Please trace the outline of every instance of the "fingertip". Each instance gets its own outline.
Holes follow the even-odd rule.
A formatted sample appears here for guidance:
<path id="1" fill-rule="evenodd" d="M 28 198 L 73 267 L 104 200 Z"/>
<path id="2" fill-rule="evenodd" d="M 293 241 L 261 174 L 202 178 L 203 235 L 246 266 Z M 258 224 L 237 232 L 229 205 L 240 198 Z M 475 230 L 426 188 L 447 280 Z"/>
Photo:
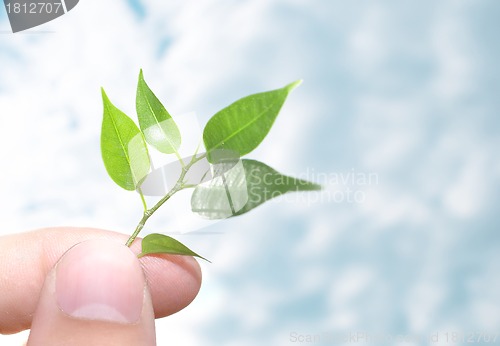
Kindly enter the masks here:
<path id="1" fill-rule="evenodd" d="M 183 309 L 191 303 L 200 291 L 202 280 L 202 273 L 201 268 L 197 260 L 192 257 L 175 255 L 162 254 L 146 255 L 140 258 L 149 286 L 154 308 L 155 316 L 157 318 L 168 316 Z"/>
<path id="2" fill-rule="evenodd" d="M 111 345 L 154 345 L 155 341 L 153 308 L 143 271 L 135 255 L 123 244 L 112 240 L 98 239 L 82 242 L 70 248 L 47 275 L 42 289 L 33 321 L 28 345 Z"/>
<path id="3" fill-rule="evenodd" d="M 141 268 L 133 253 L 126 246 L 114 241 L 94 240 L 81 243 L 70 249 L 56 266 L 56 296 L 58 305 L 61 310 L 73 317 L 100 320 L 109 320 L 113 322 L 134 323 L 139 320 L 142 311 L 145 282 L 144 276 Z"/>

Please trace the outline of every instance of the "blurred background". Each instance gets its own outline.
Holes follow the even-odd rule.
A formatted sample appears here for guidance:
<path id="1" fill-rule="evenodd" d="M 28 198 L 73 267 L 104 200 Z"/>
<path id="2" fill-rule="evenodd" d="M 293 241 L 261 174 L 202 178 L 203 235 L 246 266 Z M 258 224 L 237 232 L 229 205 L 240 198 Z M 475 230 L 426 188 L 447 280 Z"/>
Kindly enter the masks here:
<path id="1" fill-rule="evenodd" d="M 280 171 L 324 184 L 322 193 L 289 195 L 242 216 L 188 232 L 198 216 L 177 211 L 190 209 L 186 195 L 159 210 L 146 232 L 182 233 L 175 236 L 214 263 L 201 263 L 205 279 L 200 294 L 187 309 L 157 322 L 158 345 L 338 345 L 363 343 L 377 345 L 460 345 L 466 343 L 445 338 L 445 333 L 485 333 L 492 336 L 500 332 L 500 240 L 498 208 L 500 196 L 500 96 L 500 20 L 500 3 L 494 0 L 402 1 L 239 0 L 165 1 L 130 0 L 114 1 L 81 0 L 77 7 L 62 18 L 22 33 L 12 34 L 3 8 L 0 12 L 0 179 L 0 228 L 2 235 L 51 226 L 89 226 L 131 233 L 142 213 L 139 197 L 116 186 L 106 174 L 99 152 L 102 107 L 99 87 L 104 86 L 112 102 L 135 118 L 135 90 L 140 67 L 147 81 L 174 116 L 194 112 L 202 125 L 218 110 L 246 94 L 277 88 L 301 77 L 305 81 L 290 96 L 268 137 L 250 157 L 263 161 Z M 0 345 L 17 345 L 25 334 L 0 338 Z M 399 335 L 407 339 L 372 339 Z M 477 338 L 475 344 L 493 344 Z M 439 340 L 427 340 L 439 332 Z"/>

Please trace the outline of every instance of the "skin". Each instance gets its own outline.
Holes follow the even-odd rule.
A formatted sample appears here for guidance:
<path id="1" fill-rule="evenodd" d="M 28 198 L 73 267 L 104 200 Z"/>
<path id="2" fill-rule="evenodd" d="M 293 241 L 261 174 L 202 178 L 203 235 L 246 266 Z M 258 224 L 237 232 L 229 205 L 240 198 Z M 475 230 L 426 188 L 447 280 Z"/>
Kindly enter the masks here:
<path id="1" fill-rule="evenodd" d="M 201 283 L 201 271 L 197 262 L 192 257 L 165 255 L 145 256 L 138 260 L 134 254 L 140 253 L 140 239 L 136 240 L 130 249 L 123 246 L 127 239 L 126 235 L 105 230 L 82 228 L 50 228 L 0 237 L 0 309 L 0 333 L 5 334 L 13 333 L 32 328 L 28 345 L 155 345 L 154 319 L 170 315 L 186 307 L 197 296 Z M 99 267 L 100 254 L 108 252 L 102 249 L 109 249 L 111 265 L 122 266 L 124 271 L 117 275 L 129 277 L 130 283 L 141 289 L 138 309 L 139 319 L 131 323 L 122 323 L 91 318 L 76 318 L 62 308 L 57 297 L 71 289 L 71 285 L 61 286 L 63 272 L 69 275 L 82 270 L 79 261 L 87 258 L 96 258 L 94 267 Z M 108 285 L 105 274 L 101 285 Z M 71 284 L 74 280 L 66 280 Z"/>

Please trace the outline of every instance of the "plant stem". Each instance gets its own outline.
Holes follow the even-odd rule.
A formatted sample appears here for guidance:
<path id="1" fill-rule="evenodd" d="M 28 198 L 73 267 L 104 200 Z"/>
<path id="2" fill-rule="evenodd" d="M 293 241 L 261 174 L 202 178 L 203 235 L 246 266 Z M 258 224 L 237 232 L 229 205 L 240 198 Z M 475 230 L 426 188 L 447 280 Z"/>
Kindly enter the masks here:
<path id="1" fill-rule="evenodd" d="M 144 210 L 145 213 L 148 210 L 147 203 L 146 203 L 144 195 L 141 188 L 139 186 L 138 191 L 140 195 Z"/>
<path id="2" fill-rule="evenodd" d="M 182 165 L 182 170 L 180 175 L 176 183 L 172 189 L 150 209 L 147 208 L 142 192 L 139 188 L 139 192 L 143 201 L 145 209 L 142 217 L 135 229 L 132 235 L 130 236 L 125 245 L 130 247 L 141 231 L 149 218 L 168 200 L 176 193 L 187 187 L 184 184 L 184 179 L 187 173 L 192 166 L 197 162 L 206 157 L 206 153 L 205 153 L 197 157 L 194 155 L 190 162 L 186 166 Z"/>
<path id="3" fill-rule="evenodd" d="M 177 149 L 174 153 L 179 161 L 181 165 L 182 168 L 185 168 L 186 167 L 182 158 L 178 152 Z"/>

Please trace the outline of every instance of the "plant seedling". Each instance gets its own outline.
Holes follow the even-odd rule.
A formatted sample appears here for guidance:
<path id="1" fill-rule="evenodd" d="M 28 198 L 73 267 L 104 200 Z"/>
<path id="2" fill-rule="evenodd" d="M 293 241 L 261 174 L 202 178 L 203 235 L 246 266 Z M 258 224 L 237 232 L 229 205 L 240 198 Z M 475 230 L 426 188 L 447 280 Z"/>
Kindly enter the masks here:
<path id="1" fill-rule="evenodd" d="M 112 180 L 123 189 L 138 192 L 143 206 L 143 216 L 125 244 L 130 246 L 144 227 L 148 219 L 166 202 L 179 191 L 186 189 L 194 189 L 191 198 L 191 208 L 193 212 L 209 219 L 221 219 L 244 214 L 274 197 L 293 191 L 309 191 L 322 189 L 319 185 L 303 180 L 283 175 L 262 162 L 241 158 L 254 150 L 268 134 L 289 93 L 302 82 L 297 81 L 275 90 L 250 95 L 238 100 L 215 114 L 207 123 L 203 131 L 204 153 L 195 152 L 186 163 L 179 153 L 181 142 L 181 134 L 178 127 L 164 106 L 148 86 L 141 70 L 139 76 L 136 98 L 136 108 L 139 126 L 129 117 L 112 104 L 105 92 L 101 88 L 104 110 L 101 135 L 101 152 L 105 167 Z M 149 150 L 156 150 L 165 155 L 175 155 L 181 167 L 178 179 L 164 196 L 160 198 L 154 206 L 148 207 L 142 188 L 144 182 L 152 172 Z M 142 252 L 137 256 L 160 253 L 194 256 L 205 259 L 178 241 L 166 235 L 155 233 L 146 236 L 142 241 Z M 188 181 L 187 176 L 194 164 L 206 159 L 209 168 L 195 183 Z"/>

